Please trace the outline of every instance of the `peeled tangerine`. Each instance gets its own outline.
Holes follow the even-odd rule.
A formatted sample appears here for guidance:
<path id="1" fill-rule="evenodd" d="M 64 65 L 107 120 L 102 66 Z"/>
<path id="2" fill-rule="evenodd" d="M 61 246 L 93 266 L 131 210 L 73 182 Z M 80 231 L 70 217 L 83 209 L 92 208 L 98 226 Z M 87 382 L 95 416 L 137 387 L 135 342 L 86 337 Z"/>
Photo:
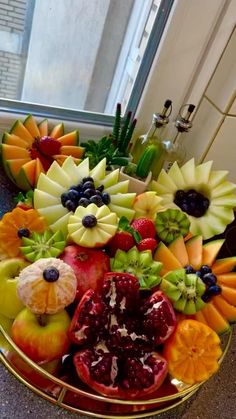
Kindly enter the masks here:
<path id="1" fill-rule="evenodd" d="M 206 325 L 195 320 L 188 319 L 190 320 L 183 320 L 179 322 L 175 331 L 165 345 L 163 354 L 168 363 L 169 373 L 175 378 L 187 384 L 192 385 L 206 380 L 219 369 L 219 365 L 218 361 L 222 354 L 219 337 L 211 328 Z"/>
<path id="2" fill-rule="evenodd" d="M 35 314 L 54 314 L 60 311 L 73 302 L 76 294 L 77 284 L 77 280 L 72 268 L 61 260 L 56 258 L 42 258 L 23 269 L 20 273 L 17 286 L 17 293 L 22 302 Z"/>

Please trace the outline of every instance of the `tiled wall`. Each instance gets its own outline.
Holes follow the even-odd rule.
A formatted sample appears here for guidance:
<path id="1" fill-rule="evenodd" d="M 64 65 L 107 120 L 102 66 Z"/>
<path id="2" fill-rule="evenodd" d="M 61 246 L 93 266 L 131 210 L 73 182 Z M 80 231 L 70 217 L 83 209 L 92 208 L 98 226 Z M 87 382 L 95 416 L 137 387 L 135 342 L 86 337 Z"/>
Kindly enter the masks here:
<path id="1" fill-rule="evenodd" d="M 228 42 L 214 73 L 206 89 L 199 106 L 195 113 L 192 131 L 186 135 L 185 144 L 189 158 L 194 155 L 197 161 L 214 160 L 214 169 L 225 169 L 229 170 L 229 179 L 236 182 L 236 28 L 235 28 Z"/>

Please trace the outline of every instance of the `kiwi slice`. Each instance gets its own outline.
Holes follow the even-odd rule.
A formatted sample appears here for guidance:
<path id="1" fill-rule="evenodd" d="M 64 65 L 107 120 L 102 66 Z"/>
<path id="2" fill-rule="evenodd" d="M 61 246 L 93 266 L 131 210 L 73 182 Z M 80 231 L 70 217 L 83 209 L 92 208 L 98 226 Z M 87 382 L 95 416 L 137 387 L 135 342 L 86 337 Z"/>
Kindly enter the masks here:
<path id="1" fill-rule="evenodd" d="M 22 237 L 22 245 L 20 249 L 25 258 L 31 262 L 35 262 L 37 260 L 42 258 L 57 257 L 62 253 L 66 244 L 65 237 L 61 231 L 53 232 L 47 228 L 43 233 L 33 232 L 31 233 L 30 237 Z"/>
<path id="2" fill-rule="evenodd" d="M 150 250 L 142 251 L 140 253 L 134 245 L 127 253 L 119 249 L 116 252 L 115 257 L 111 261 L 111 270 L 114 272 L 126 272 L 135 276 L 139 281 L 141 289 L 150 289 L 157 285 L 161 282 L 160 272 L 162 268 L 162 263 L 153 260 L 152 253 Z"/>
<path id="3" fill-rule="evenodd" d="M 185 269 L 179 269 L 170 272 L 165 275 L 162 280 L 160 287 L 163 292 L 167 295 L 172 302 L 175 309 L 185 314 L 191 315 L 195 313 L 203 308 L 205 304 L 201 297 L 205 293 L 206 286 L 203 282 L 200 277 L 195 274 L 187 274 Z"/>
<path id="4" fill-rule="evenodd" d="M 163 211 L 158 212 L 156 216 L 155 223 L 157 234 L 160 239 L 166 243 L 170 243 L 179 236 L 185 236 L 188 234 L 190 226 L 190 221 L 187 215 L 183 211 L 174 208 L 170 208 Z"/>

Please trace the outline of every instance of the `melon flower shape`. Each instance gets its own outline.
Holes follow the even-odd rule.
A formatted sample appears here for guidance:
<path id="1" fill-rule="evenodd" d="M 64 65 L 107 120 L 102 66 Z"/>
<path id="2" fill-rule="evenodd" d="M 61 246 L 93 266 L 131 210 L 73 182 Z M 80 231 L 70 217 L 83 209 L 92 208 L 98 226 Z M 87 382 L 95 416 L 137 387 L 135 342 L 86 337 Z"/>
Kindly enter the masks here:
<path id="1" fill-rule="evenodd" d="M 180 168 L 175 161 L 168 173 L 163 168 L 156 181 L 151 181 L 150 189 L 155 190 L 162 199 L 162 206 L 169 208 L 178 208 L 187 213 L 190 220 L 190 232 L 194 235 L 201 234 L 204 240 L 212 237 L 223 232 L 228 224 L 232 222 L 234 218 L 234 214 L 233 209 L 236 205 L 235 184 L 226 180 L 229 171 L 221 170 L 211 170 L 213 162 L 211 161 L 196 165 L 194 159 L 191 159 Z"/>
<path id="2" fill-rule="evenodd" d="M 32 115 L 28 115 L 23 123 L 19 119 L 15 122 L 9 133 L 6 131 L 3 135 L 1 147 L 1 159 L 5 171 L 10 180 L 23 190 L 29 190 L 35 187 L 37 182 L 38 177 L 41 172 L 45 173 L 49 168 L 53 161 L 57 161 L 60 165 L 70 154 L 78 164 L 84 153 L 84 148 L 79 146 L 79 134 L 77 130 L 65 134 L 63 122 L 49 130 L 47 118 L 37 124 Z"/>
<path id="3" fill-rule="evenodd" d="M 230 323 L 236 321 L 236 272 L 232 270 L 236 267 L 236 256 L 219 259 L 216 259 L 221 248 L 224 243 L 224 239 L 213 240 L 203 244 L 203 237 L 199 235 L 193 237 L 186 241 L 180 236 L 171 243 L 168 247 L 162 242 L 160 242 L 153 258 L 163 264 L 161 274 L 163 278 L 160 286 L 161 290 L 167 295 L 172 302 L 176 310 L 189 315 L 196 320 L 206 324 L 219 334 L 229 331 L 230 327 Z M 205 292 L 201 291 L 198 295 L 194 296 L 192 292 L 197 282 L 195 281 L 189 293 L 184 293 L 181 279 L 182 271 L 185 271 L 188 277 L 192 279 L 194 276 L 200 280 L 205 287 Z M 192 307 L 195 303 L 195 309 L 188 313 L 186 309 L 190 298 L 192 299 Z M 199 295 L 201 298 L 202 304 L 199 304 Z"/>
<path id="4" fill-rule="evenodd" d="M 40 174 L 33 198 L 35 208 L 41 215 L 45 217 L 52 231 L 61 230 L 66 237 L 68 233 L 68 225 L 69 217 L 74 214 L 78 206 L 86 207 L 92 203 L 99 207 L 103 205 L 107 205 L 110 211 L 117 214 L 118 217 L 124 216 L 130 221 L 133 219 L 135 212 L 132 207 L 136 194 L 128 192 L 129 181 L 118 182 L 119 174 L 119 168 L 107 174 L 106 173 L 106 159 L 101 160 L 91 171 L 89 168 L 89 160 L 87 157 L 77 166 L 70 155 L 61 166 L 56 162 L 53 163 L 46 174 L 42 173 Z"/>
<path id="5" fill-rule="evenodd" d="M 20 249 L 22 245 L 22 237 L 29 237 L 32 232 L 43 232 L 47 228 L 47 224 L 45 219 L 34 209 L 30 209 L 26 211 L 18 207 L 7 213 L 3 216 L 0 222 L 0 254 L 1 254 L 8 258 L 12 258 L 22 256 L 22 253 Z"/>

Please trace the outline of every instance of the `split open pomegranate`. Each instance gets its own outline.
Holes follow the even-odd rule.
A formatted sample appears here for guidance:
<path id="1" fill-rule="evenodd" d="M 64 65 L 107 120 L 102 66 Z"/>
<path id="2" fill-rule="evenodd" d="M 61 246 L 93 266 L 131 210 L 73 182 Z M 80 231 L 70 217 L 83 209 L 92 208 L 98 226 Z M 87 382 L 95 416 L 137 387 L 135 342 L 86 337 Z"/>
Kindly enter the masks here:
<path id="1" fill-rule="evenodd" d="M 111 397 L 126 399 L 142 398 L 158 389 L 167 375 L 167 362 L 157 351 L 157 346 L 168 338 L 174 330 L 176 323 L 175 313 L 169 301 L 161 291 L 156 292 L 148 298 L 143 299 L 140 292 L 138 279 L 130 274 L 110 272 L 105 275 L 101 293 L 90 290 L 85 293 L 74 314 L 69 331 L 69 335 L 72 341 L 80 347 L 74 358 L 74 363 L 77 373 L 81 380 L 99 393 Z"/>

